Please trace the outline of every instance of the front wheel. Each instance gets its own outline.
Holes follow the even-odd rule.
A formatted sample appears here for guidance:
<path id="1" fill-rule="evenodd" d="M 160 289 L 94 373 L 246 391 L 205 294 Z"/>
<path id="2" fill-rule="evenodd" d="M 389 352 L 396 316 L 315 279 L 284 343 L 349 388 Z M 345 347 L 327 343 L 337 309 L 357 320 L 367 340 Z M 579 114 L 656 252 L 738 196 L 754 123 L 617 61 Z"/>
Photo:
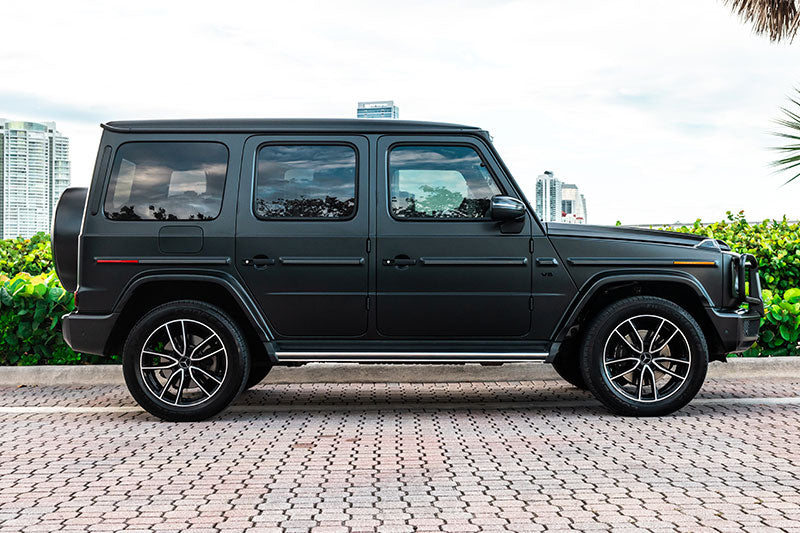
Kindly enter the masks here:
<path id="1" fill-rule="evenodd" d="M 162 419 L 172 421 L 197 421 L 206 419 L 224 410 L 242 391 L 249 373 L 249 354 L 244 334 L 235 322 L 222 310 L 204 302 L 185 300 L 164 304 L 145 314 L 131 330 L 123 350 L 123 372 L 128 389 L 139 405 L 152 414 Z"/>
<path id="2" fill-rule="evenodd" d="M 671 413 L 685 406 L 697 394 L 705 379 L 708 362 L 708 350 L 702 330 L 691 315 L 673 302 L 655 297 L 641 296 L 624 299 L 611 305 L 600 313 L 590 324 L 584 337 L 581 349 L 581 371 L 590 390 L 606 407 L 619 414 L 635 416 L 657 416 Z"/>

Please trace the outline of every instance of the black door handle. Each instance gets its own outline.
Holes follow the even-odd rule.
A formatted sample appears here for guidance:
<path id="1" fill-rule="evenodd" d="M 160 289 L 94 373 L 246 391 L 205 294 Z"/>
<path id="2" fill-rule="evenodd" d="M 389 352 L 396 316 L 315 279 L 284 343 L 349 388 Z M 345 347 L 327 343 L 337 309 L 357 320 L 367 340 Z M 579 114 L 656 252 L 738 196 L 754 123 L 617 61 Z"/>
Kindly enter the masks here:
<path id="1" fill-rule="evenodd" d="M 258 255 L 254 257 L 242 260 L 242 264 L 245 266 L 253 266 L 257 268 L 262 268 L 268 266 L 272 266 L 276 264 L 276 260 L 263 255 Z"/>
<path id="2" fill-rule="evenodd" d="M 398 257 L 400 258 L 384 259 L 382 263 L 386 266 L 411 266 L 417 263 L 417 259 Z"/>

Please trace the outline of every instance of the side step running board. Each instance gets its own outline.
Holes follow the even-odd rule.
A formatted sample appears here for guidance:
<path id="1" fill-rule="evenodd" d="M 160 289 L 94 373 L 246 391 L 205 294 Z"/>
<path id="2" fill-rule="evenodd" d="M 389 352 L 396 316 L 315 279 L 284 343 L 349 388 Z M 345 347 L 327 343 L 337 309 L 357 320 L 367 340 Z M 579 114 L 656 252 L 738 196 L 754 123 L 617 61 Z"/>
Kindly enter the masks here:
<path id="1" fill-rule="evenodd" d="M 319 352 L 297 351 L 276 351 L 277 362 L 358 362 L 383 363 L 482 363 L 544 362 L 548 355 L 546 352 L 538 353 L 477 352 Z"/>

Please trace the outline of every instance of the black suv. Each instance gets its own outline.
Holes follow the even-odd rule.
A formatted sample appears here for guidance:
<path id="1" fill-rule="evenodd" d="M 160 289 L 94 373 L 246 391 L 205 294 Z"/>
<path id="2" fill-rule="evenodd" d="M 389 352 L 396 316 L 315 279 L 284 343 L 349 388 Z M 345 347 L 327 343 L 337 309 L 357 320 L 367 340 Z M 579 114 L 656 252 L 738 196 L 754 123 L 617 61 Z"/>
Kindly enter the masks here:
<path id="1" fill-rule="evenodd" d="M 725 243 L 692 235 L 628 228 L 541 223 L 482 129 L 460 125 L 390 120 L 166 120 L 105 123 L 91 187 L 67 189 L 59 203 L 54 220 L 53 241 L 57 272 L 65 288 L 75 292 L 77 311 L 63 317 L 63 338 L 76 351 L 100 354 L 122 353 L 125 379 L 133 397 L 150 413 L 167 420 L 202 420 L 221 411 L 243 390 L 260 382 L 274 365 L 296 365 L 311 362 L 408 363 L 550 363 L 571 384 L 588 389 L 613 412 L 631 415 L 661 415 L 681 408 L 695 396 L 705 378 L 708 362 L 748 348 L 756 340 L 763 311 L 756 260 L 750 255 L 735 255 Z"/>

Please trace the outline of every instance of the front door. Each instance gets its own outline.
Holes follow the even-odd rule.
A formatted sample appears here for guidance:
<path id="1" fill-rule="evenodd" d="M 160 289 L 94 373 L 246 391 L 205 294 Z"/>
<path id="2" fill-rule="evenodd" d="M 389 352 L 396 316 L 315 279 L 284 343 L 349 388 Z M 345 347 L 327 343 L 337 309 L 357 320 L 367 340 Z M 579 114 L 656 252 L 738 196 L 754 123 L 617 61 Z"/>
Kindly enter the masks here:
<path id="1" fill-rule="evenodd" d="M 250 138 L 245 145 L 237 220 L 236 254 L 237 268 L 277 337 L 356 337 L 366 333 L 368 321 L 367 306 L 368 272 L 366 247 L 369 215 L 368 145 L 366 138 L 355 136 L 260 136 Z"/>
<path id="2" fill-rule="evenodd" d="M 503 233 L 499 224 L 489 218 L 489 205 L 493 195 L 515 195 L 486 146 L 479 139 L 454 137 L 396 137 L 380 137 L 378 145 L 377 230 L 376 318 L 379 335 L 390 337 L 443 337 L 454 340 L 467 338 L 523 336 L 530 331 L 531 265 L 530 243 L 531 223 L 529 215 L 515 233 Z"/>

